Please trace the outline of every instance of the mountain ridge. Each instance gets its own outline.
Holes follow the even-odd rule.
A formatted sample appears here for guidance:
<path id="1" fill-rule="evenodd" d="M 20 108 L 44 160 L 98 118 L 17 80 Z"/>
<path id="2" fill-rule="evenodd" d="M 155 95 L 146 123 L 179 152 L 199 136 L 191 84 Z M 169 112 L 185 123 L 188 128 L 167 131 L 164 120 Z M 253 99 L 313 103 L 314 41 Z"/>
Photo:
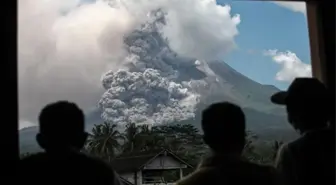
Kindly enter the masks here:
<path id="1" fill-rule="evenodd" d="M 247 106 L 242 105 L 242 108 L 246 116 L 247 120 L 247 124 L 248 128 L 257 134 L 263 139 L 271 140 L 273 139 L 282 140 L 286 141 L 291 140 L 297 137 L 297 135 L 287 122 L 285 115 L 284 109 L 280 107 L 269 105 L 270 107 L 274 107 L 275 110 L 269 109 L 269 112 L 261 112 L 261 110 L 265 110 L 267 108 L 262 108 L 259 110 L 255 108 L 251 107 L 251 104 Z M 22 152 L 26 152 L 39 151 L 40 149 L 35 141 L 35 136 L 38 131 L 38 126 L 31 126 L 33 127 L 24 128 L 19 131 L 20 137 L 20 148 Z M 217 91 L 217 92 L 204 98 L 203 104 L 198 106 L 198 110 L 196 112 L 196 118 L 189 121 L 192 124 L 196 125 L 196 127 L 200 129 L 200 119 L 201 111 L 208 105 L 214 102 L 223 101 L 233 101 L 225 95 L 226 92 L 221 91 Z M 85 114 L 86 128 L 87 131 L 90 131 L 95 124 L 102 123 L 101 112 L 98 108 L 96 108 Z M 248 83 L 257 84 L 257 88 L 262 88 L 271 89 L 265 85 L 255 82 L 247 77 L 242 79 L 253 81 Z M 263 97 L 266 94 L 270 95 L 274 93 L 274 89 L 263 93 Z M 221 63 L 215 65 L 218 69 L 218 65 L 229 66 L 223 62 L 219 62 Z M 269 102 L 265 100 L 260 105 L 266 104 Z M 247 87 L 240 83 L 240 87 Z M 229 79 L 230 78 L 226 79 L 226 83 L 229 83 Z M 238 72 L 234 74 L 237 74 L 244 76 Z M 231 87 L 236 88 L 235 85 L 231 85 Z M 268 95 L 265 99 L 269 99 Z M 230 70 L 232 67 L 226 69 Z M 280 109 L 283 112 L 279 112 Z M 251 91 L 255 93 L 254 90 Z M 252 100 L 252 102 L 256 100 Z"/>
<path id="2" fill-rule="evenodd" d="M 285 109 L 271 103 L 269 98 L 274 93 L 281 90 L 271 85 L 264 85 L 254 81 L 234 69 L 223 61 L 219 60 L 210 61 L 206 61 L 180 56 L 169 47 L 168 39 L 162 35 L 159 28 L 164 22 L 161 17 L 148 22 L 128 35 L 124 37 L 125 48 L 129 53 L 124 62 L 125 65 L 129 70 L 123 74 L 140 75 L 149 70 L 155 71 L 159 74 L 159 78 L 189 91 L 188 92 L 200 95 L 200 102 L 195 107 L 194 118 L 181 121 L 193 124 L 200 129 L 201 112 L 205 107 L 215 102 L 222 101 L 229 101 L 237 104 L 241 106 L 246 115 L 247 128 L 260 136 L 261 138 L 271 140 L 281 140 L 288 141 L 298 136 L 287 122 Z M 36 144 L 35 139 L 35 135 L 37 132 L 37 127 L 32 127 L 20 130 L 20 147 L 22 151 L 35 151 L 39 148 Z M 86 114 L 86 130 L 90 131 L 94 125 L 103 122 L 101 108 L 96 108 Z M 114 90 L 111 86 L 112 83 L 118 87 L 125 89 L 124 84 L 119 84 L 120 81 L 126 82 L 130 79 L 109 79 L 108 77 L 113 76 L 113 72 L 111 72 L 105 81 L 107 96 L 104 96 L 109 100 L 109 90 Z M 128 103 L 121 98 L 118 103 L 126 104 Z M 162 88 L 161 91 L 166 90 L 164 93 L 170 93 L 169 90 Z M 146 101 L 146 97 L 139 97 Z M 154 91 L 149 89 L 148 92 Z M 126 89 L 123 93 L 127 93 Z M 104 103 L 108 104 L 108 100 Z"/>

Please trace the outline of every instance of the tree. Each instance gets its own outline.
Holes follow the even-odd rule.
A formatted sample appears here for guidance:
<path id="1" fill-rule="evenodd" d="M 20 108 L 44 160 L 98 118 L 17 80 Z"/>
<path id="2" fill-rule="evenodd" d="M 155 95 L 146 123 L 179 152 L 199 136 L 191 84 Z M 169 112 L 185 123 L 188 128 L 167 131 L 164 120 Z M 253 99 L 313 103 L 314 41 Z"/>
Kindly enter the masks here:
<path id="1" fill-rule="evenodd" d="M 161 135 L 155 127 L 151 127 L 148 125 L 142 125 L 138 127 L 140 127 L 140 131 L 137 138 L 140 140 L 141 144 L 140 150 L 143 151 L 150 151 L 157 150 L 163 147 L 164 139 L 165 139 L 163 135 Z"/>
<path id="2" fill-rule="evenodd" d="M 259 162 L 263 159 L 259 158 L 262 157 L 256 153 L 255 143 L 258 138 L 256 134 L 251 131 L 247 130 L 249 131 L 246 131 L 246 142 L 243 151 L 243 157 L 244 157 L 250 161 L 255 162 Z"/>
<path id="3" fill-rule="evenodd" d="M 279 148 L 282 144 L 284 142 L 274 141 L 263 141 L 258 139 L 257 135 L 249 131 L 247 132 L 246 143 L 243 152 L 243 156 L 249 160 L 249 161 L 261 164 L 273 165 L 277 152 Z"/>
<path id="4" fill-rule="evenodd" d="M 156 138 L 157 146 L 168 149 L 172 151 L 177 154 L 185 160 L 193 164 L 200 159 L 205 152 L 206 152 L 207 148 L 203 142 L 202 137 L 199 133 L 199 131 L 194 125 L 185 123 L 185 124 L 179 123 L 181 124 L 176 124 L 164 125 L 156 126 L 152 128 L 152 132 L 155 133 Z"/>
<path id="5" fill-rule="evenodd" d="M 150 129 L 148 125 L 144 125 L 138 126 L 134 123 L 130 123 L 126 125 L 126 128 L 124 132 L 124 136 L 125 140 L 123 147 L 123 153 L 128 153 L 137 152 L 143 150 L 143 147 L 145 144 L 146 137 L 149 137 L 146 135 L 151 133 Z"/>
<path id="6" fill-rule="evenodd" d="M 88 142 L 87 143 L 88 151 L 93 154 L 100 156 L 103 158 L 108 159 L 110 162 L 111 158 L 111 157 L 115 157 L 117 152 L 120 148 L 121 147 L 120 142 L 120 140 L 124 139 L 123 137 L 117 129 L 117 125 L 108 123 L 104 123 L 99 125 L 94 125 L 92 132 L 89 136 Z"/>
<path id="7" fill-rule="evenodd" d="M 147 152 L 156 151 L 164 148 L 170 150 L 175 153 L 188 163 L 196 166 L 200 160 L 207 152 L 208 148 L 203 141 L 202 136 L 194 125 L 188 122 L 181 122 L 176 124 L 169 124 L 156 126 L 144 125 L 137 125 L 134 123 L 127 124 L 123 133 L 120 133 L 117 129 L 117 125 L 114 124 L 104 123 L 100 125 L 95 125 L 87 143 L 88 152 L 95 154 L 103 158 L 110 160 L 110 157 L 114 157 L 119 154 L 127 154 L 142 152 Z M 276 141 L 272 142 L 259 140 L 256 134 L 250 131 L 247 131 L 246 138 L 246 143 L 244 147 L 243 154 L 244 157 L 252 162 L 266 164 L 272 164 L 275 158 L 277 151 L 283 142 Z"/>

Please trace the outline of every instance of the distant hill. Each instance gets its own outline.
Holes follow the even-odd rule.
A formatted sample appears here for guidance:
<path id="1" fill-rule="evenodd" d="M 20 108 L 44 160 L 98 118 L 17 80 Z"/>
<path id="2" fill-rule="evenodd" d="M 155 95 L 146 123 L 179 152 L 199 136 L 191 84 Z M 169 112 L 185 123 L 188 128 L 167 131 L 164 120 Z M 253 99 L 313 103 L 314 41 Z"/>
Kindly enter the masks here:
<path id="1" fill-rule="evenodd" d="M 296 138 L 297 135 L 287 122 L 284 108 L 273 105 L 269 99 L 270 95 L 280 90 L 273 86 L 260 84 L 246 77 L 233 69 L 222 61 L 215 61 L 208 63 L 203 63 L 211 70 L 213 70 L 213 74 L 216 75 L 216 79 L 209 75 L 209 71 L 204 71 L 202 68 L 198 69 L 194 69 L 185 73 L 183 78 L 188 78 L 188 72 L 193 76 L 197 73 L 197 76 L 206 76 L 206 81 L 212 85 L 211 87 L 196 90 L 202 94 L 202 102 L 198 105 L 195 119 L 183 121 L 196 125 L 196 127 L 200 128 L 201 112 L 206 106 L 214 102 L 223 101 L 229 101 L 234 102 L 242 106 L 247 118 L 247 125 L 249 129 L 258 134 L 260 138 L 270 140 L 274 140 L 274 139 L 287 141 Z M 37 127 L 30 127 L 20 130 L 20 147 L 22 152 L 35 151 L 39 149 L 35 141 L 35 136 L 37 132 Z M 90 131 L 94 124 L 102 123 L 99 109 L 94 109 L 86 114 L 86 126 L 88 131 Z"/>
<path id="2" fill-rule="evenodd" d="M 29 152 L 33 152 L 40 151 L 41 149 L 36 142 L 35 137 L 38 132 L 38 127 L 36 126 L 31 126 L 33 127 L 24 128 L 19 131 L 19 137 L 20 143 L 19 141 L 20 148 L 20 152 L 22 153 Z M 100 117 L 100 112 L 98 109 L 94 109 L 86 114 L 86 130 L 89 131 L 91 130 L 94 124 L 98 124 L 102 122 L 101 118 Z"/>
<path id="3" fill-rule="evenodd" d="M 199 129 L 201 112 L 204 108 L 212 103 L 220 101 L 229 101 L 240 105 L 243 109 L 246 115 L 248 129 L 258 134 L 261 138 L 271 140 L 275 139 L 288 141 L 298 136 L 287 122 L 285 108 L 274 105 L 270 101 L 270 96 L 280 90 L 271 85 L 264 85 L 252 80 L 235 70 L 223 61 L 204 61 L 180 56 L 174 51 L 170 49 L 167 39 L 162 36 L 158 27 L 164 23 L 164 17 L 158 17 L 136 29 L 124 38 L 125 48 L 127 48 L 131 58 L 137 58 L 133 61 L 128 61 L 126 67 L 131 72 L 142 72 L 146 69 L 150 68 L 159 71 L 161 76 L 167 78 L 171 78 L 173 82 L 180 83 L 186 82 L 191 85 L 188 90 L 192 91 L 200 95 L 200 103 L 197 105 L 194 119 L 182 121 L 196 125 Z M 22 151 L 32 151 L 38 149 L 35 140 L 35 135 L 37 131 L 37 127 L 31 127 L 20 130 L 20 147 Z M 91 130 L 94 124 L 102 123 L 99 109 L 94 109 L 86 114 L 86 122 L 87 130 Z"/>

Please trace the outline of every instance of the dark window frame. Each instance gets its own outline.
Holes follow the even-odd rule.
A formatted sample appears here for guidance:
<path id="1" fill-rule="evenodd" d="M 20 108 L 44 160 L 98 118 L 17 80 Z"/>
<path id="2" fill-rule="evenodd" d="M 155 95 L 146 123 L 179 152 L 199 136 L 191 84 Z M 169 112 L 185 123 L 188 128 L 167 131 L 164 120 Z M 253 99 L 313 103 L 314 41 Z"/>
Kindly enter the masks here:
<path id="1" fill-rule="evenodd" d="M 2 134 L 0 134 L 0 138 L 4 141 L 2 147 L 1 158 L 3 161 L 1 167 L 6 173 L 2 175 L 12 181 L 16 176 L 19 158 L 18 127 L 18 88 L 17 49 L 17 1 L 6 1 L 2 7 L 2 20 L 5 25 L 1 31 L 3 32 L 2 37 L 5 41 L 3 41 L 2 58 L 5 64 L 1 74 L 3 77 L 3 87 L 7 88 L 2 92 L 5 102 L 2 107 L 6 110 L 2 115 Z M 330 89 L 333 98 L 335 95 L 335 12 L 335 1 L 325 0 L 306 0 L 307 6 L 307 14 L 309 31 L 311 54 L 311 62 L 314 76 L 325 82 Z"/>

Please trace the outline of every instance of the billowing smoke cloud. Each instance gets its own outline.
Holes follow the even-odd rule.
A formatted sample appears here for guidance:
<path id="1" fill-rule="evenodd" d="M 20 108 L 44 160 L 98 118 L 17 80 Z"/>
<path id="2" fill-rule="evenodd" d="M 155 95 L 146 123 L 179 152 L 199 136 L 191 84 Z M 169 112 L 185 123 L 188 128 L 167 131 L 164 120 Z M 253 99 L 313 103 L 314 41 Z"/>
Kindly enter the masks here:
<path id="1" fill-rule="evenodd" d="M 180 90 L 185 88 L 175 79 L 179 72 L 170 64 L 166 64 L 169 60 L 169 53 L 187 58 L 212 59 L 222 56 L 235 47 L 234 38 L 238 33 L 236 28 L 240 21 L 239 15 L 231 17 L 230 12 L 230 7 L 217 5 L 214 0 L 159 0 L 155 1 L 143 0 L 100 1 L 89 3 L 82 3 L 77 0 L 19 0 L 19 45 L 19 103 L 20 119 L 35 122 L 40 109 L 47 103 L 61 99 L 65 99 L 76 102 L 85 110 L 96 105 L 105 91 L 102 87 L 100 81 L 101 75 L 110 70 L 115 71 L 121 69 L 130 70 L 130 63 L 134 71 L 127 72 L 128 76 L 159 73 L 158 77 L 168 84 L 175 84 Z M 141 28 L 144 24 L 152 19 L 151 13 L 158 9 L 164 16 L 164 20 L 161 25 L 157 25 L 158 33 L 168 45 L 164 56 L 168 57 L 164 63 L 159 52 L 148 56 L 145 60 L 139 52 L 148 51 L 140 42 L 127 42 L 137 29 Z M 183 108 L 184 104 L 180 102 L 177 109 L 162 108 L 161 112 L 173 112 L 179 110 L 189 112 Z M 194 96 L 188 91 L 185 95 L 187 99 Z M 168 91 L 169 97 L 174 97 L 175 93 Z M 172 98 L 172 102 L 186 99 Z M 177 119 L 179 118 L 163 118 L 161 120 Z M 171 88 L 171 85 L 162 87 L 167 89 Z M 153 115 L 152 120 L 160 120 Z M 166 49 L 161 47 L 160 52 Z"/>
<path id="2" fill-rule="evenodd" d="M 100 106 L 104 111 L 102 116 L 104 120 L 112 123 L 123 124 L 129 123 L 146 124 L 160 124 L 169 123 L 189 119 L 194 117 L 194 106 L 197 102 L 198 96 L 188 91 L 188 89 L 180 84 L 173 82 L 161 76 L 160 72 L 157 70 L 148 68 L 143 72 L 131 72 L 120 70 L 114 73 L 112 72 L 107 73 L 103 81 L 104 86 L 107 90 L 104 94 L 100 102 Z"/>
<path id="3" fill-rule="evenodd" d="M 120 57 L 124 54 L 123 49 L 123 36 L 131 26 L 132 22 L 127 13 L 121 9 L 111 9 L 103 3 L 90 4 L 77 7 L 77 1 L 73 0 L 65 0 L 61 1 L 57 0 L 20 0 L 19 3 L 19 73 L 19 103 L 20 119 L 36 122 L 36 119 L 40 110 L 45 104 L 62 99 L 66 99 L 78 103 L 80 107 L 88 108 L 96 105 L 101 95 L 104 91 L 99 82 L 102 74 L 108 69 L 118 69 L 118 63 Z M 120 16 L 124 19 L 114 19 Z"/>

